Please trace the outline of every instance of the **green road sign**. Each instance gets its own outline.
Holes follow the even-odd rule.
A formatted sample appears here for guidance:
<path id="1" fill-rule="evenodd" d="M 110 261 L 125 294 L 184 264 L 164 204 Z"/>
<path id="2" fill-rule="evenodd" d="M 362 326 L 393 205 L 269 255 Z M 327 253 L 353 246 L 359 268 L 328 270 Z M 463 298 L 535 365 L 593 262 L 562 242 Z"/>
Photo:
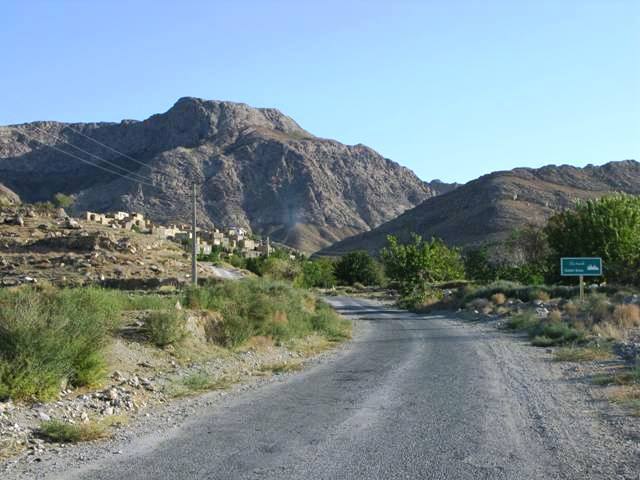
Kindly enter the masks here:
<path id="1" fill-rule="evenodd" d="M 599 257 L 563 257 L 561 260 L 561 276 L 598 276 L 602 275 L 602 259 Z"/>

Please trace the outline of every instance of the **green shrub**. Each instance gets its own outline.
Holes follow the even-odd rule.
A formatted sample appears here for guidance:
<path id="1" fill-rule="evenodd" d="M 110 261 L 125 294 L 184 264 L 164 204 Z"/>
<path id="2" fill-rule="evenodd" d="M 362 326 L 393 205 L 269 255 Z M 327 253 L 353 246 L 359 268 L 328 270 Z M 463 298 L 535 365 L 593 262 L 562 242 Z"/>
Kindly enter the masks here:
<path id="1" fill-rule="evenodd" d="M 539 325 L 540 321 L 532 311 L 526 311 L 521 313 L 514 315 L 507 320 L 504 325 L 506 329 L 517 330 L 522 330 L 531 331 Z"/>
<path id="2" fill-rule="evenodd" d="M 545 230 L 553 253 L 550 266 L 558 279 L 559 259 L 563 256 L 597 256 L 603 258 L 604 270 L 604 278 L 609 282 L 616 282 L 620 284 L 640 284 L 640 197 L 627 195 L 614 195 L 579 203 L 574 210 L 567 210 L 550 218 Z"/>
<path id="3" fill-rule="evenodd" d="M 330 288 L 336 285 L 336 280 L 334 272 L 335 266 L 331 259 L 321 258 L 319 259 L 304 261 L 302 268 L 302 286 L 309 288 Z"/>
<path id="4" fill-rule="evenodd" d="M 71 207 L 75 202 L 74 197 L 61 193 L 56 193 L 53 198 L 53 203 L 56 208 L 63 208 L 65 209 Z"/>
<path id="5" fill-rule="evenodd" d="M 563 345 L 578 342 L 584 339 L 584 334 L 564 323 L 548 323 L 542 322 L 536 327 L 530 330 L 530 334 L 533 338 L 532 343 L 535 346 L 540 346 L 544 347 L 548 346 Z"/>
<path id="6" fill-rule="evenodd" d="M 109 333 L 118 325 L 120 308 L 114 297 L 99 289 L 91 288 L 61 290 L 46 288 L 22 287 L 16 290 L 0 290 L 0 384 L 5 395 L 17 398 L 35 397 L 45 399 L 55 397 L 64 381 L 77 386 L 98 383 L 104 372 L 104 362 L 102 351 L 109 340 Z"/>
<path id="7" fill-rule="evenodd" d="M 413 289 L 417 285 L 428 283 L 445 282 L 464 278 L 464 267 L 459 248 L 449 248 L 442 240 L 434 238 L 429 241 L 424 240 L 420 235 L 412 234 L 410 242 L 402 244 L 393 236 L 387 236 L 387 246 L 381 250 L 380 254 L 387 276 L 393 280 L 401 283 L 405 292 Z"/>
<path id="8" fill-rule="evenodd" d="M 289 284 L 264 278 L 254 278 L 222 283 L 187 291 L 185 305 L 197 301 L 198 307 L 217 311 L 223 316 L 222 334 L 228 346 L 237 346 L 253 336 L 269 336 L 280 342 L 309 334 L 315 331 L 330 337 L 345 336 L 348 331 L 347 323 L 328 307 L 319 302 L 308 292 L 295 288 Z"/>
<path id="9" fill-rule="evenodd" d="M 145 330 L 151 341 L 157 346 L 162 347 L 175 344 L 184 338 L 186 334 L 185 323 L 185 316 L 183 312 L 179 310 L 174 309 L 165 311 L 152 311 L 145 322 Z"/>
<path id="10" fill-rule="evenodd" d="M 382 269 L 376 260 L 365 251 L 355 251 L 342 256 L 335 265 L 335 276 L 339 283 L 349 285 L 360 283 L 364 285 L 378 285 L 382 283 L 383 279 Z"/>

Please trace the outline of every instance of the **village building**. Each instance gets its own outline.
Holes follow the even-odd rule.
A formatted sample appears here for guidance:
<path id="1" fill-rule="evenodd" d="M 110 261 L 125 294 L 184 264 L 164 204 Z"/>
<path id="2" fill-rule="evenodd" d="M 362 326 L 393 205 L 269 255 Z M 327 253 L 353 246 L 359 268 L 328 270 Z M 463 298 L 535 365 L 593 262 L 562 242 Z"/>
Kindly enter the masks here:
<path id="1" fill-rule="evenodd" d="M 118 229 L 131 230 L 152 234 L 162 238 L 174 241 L 185 246 L 189 245 L 192 238 L 192 229 L 190 224 L 174 224 L 167 226 L 154 224 L 141 213 L 116 212 L 112 213 L 99 213 L 86 211 L 85 216 L 86 222 L 92 222 Z M 247 229 L 239 227 L 230 227 L 226 229 L 213 228 L 209 229 L 197 228 L 196 247 L 199 253 L 205 255 L 211 254 L 214 248 L 218 248 L 229 253 L 235 252 L 250 258 L 271 254 L 271 249 L 268 237 L 266 243 L 249 238 Z"/>

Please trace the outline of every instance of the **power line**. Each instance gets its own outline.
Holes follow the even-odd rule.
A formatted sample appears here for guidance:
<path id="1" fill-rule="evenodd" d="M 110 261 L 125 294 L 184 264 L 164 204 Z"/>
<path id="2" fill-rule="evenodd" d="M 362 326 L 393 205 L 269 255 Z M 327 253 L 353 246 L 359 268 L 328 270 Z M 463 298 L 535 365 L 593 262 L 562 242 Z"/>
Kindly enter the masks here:
<path id="1" fill-rule="evenodd" d="M 151 166 L 134 158 L 129 155 L 124 153 L 89 136 L 73 128 L 66 124 L 64 128 L 68 129 L 77 134 L 111 151 L 136 163 L 160 174 L 166 176 L 170 178 L 177 178 L 161 170 Z"/>
<path id="2" fill-rule="evenodd" d="M 35 141 L 43 145 L 43 146 L 51 148 L 61 153 L 80 161 L 107 172 L 132 181 L 147 185 L 148 186 L 157 187 L 151 183 L 145 181 L 141 181 L 134 178 L 129 178 L 129 176 L 122 173 L 94 163 L 86 159 L 77 156 L 71 153 L 65 151 L 52 145 L 48 145 L 41 141 L 37 139 L 14 127 L 9 127 L 33 141 Z"/>
<path id="3" fill-rule="evenodd" d="M 133 175 L 144 181 L 152 182 L 153 180 L 149 177 L 130 170 L 122 166 L 110 161 L 103 158 L 97 155 L 82 149 L 71 143 L 65 139 L 32 125 L 33 128 L 46 135 L 60 142 L 68 145 L 83 153 L 95 158 L 115 168 L 122 170 L 127 174 Z"/>

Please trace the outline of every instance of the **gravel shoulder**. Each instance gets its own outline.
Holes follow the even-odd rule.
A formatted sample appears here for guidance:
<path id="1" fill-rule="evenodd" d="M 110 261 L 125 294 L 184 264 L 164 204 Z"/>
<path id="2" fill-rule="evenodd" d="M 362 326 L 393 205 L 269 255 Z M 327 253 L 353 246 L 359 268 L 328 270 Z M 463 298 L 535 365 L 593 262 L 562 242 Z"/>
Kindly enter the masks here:
<path id="1" fill-rule="evenodd" d="M 216 392 L 174 403 L 132 425 L 110 441 L 69 447 L 43 456 L 38 462 L 13 464 L 4 470 L 2 478 L 129 479 L 155 478 L 182 479 L 192 478 L 363 479 L 377 478 L 496 479 L 640 479 L 640 440 L 636 423 L 615 419 L 615 410 L 604 411 L 568 366 L 551 362 L 551 354 L 484 324 L 471 324 L 446 315 L 415 315 L 370 300 L 338 297 L 328 299 L 339 311 L 355 320 L 354 340 L 311 361 L 305 371 L 256 380 L 226 392 Z"/>

